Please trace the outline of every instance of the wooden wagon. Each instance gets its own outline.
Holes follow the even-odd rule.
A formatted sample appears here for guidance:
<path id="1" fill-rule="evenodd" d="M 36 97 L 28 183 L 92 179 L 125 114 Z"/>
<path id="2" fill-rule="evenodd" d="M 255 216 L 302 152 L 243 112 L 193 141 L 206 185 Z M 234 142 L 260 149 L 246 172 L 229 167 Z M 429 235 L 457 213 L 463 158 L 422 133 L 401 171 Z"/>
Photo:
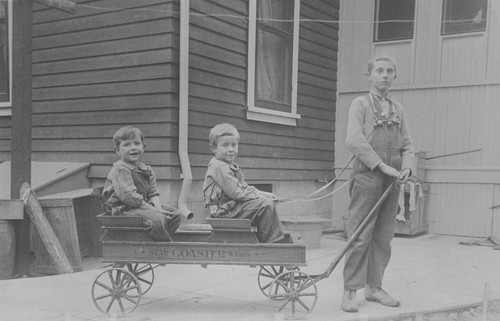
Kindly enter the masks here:
<path id="1" fill-rule="evenodd" d="M 150 290 L 154 281 L 154 269 L 168 264 L 199 264 L 205 267 L 209 265 L 247 265 L 253 267 L 260 267 L 258 274 L 258 285 L 263 294 L 274 302 L 279 312 L 289 314 L 294 318 L 307 314 L 314 308 L 317 298 L 317 289 L 312 279 L 298 269 L 306 264 L 306 248 L 300 235 L 286 233 L 283 243 L 259 243 L 255 234 L 255 228 L 251 226 L 249 220 L 235 219 L 208 219 L 208 224 L 196 224 L 181 226 L 172 237 L 173 242 L 155 242 L 151 240 L 147 228 L 143 227 L 142 217 L 124 216 L 113 216 L 102 214 L 98 217 L 104 231 L 102 242 L 103 250 L 103 262 L 112 263 L 112 267 L 107 269 L 97 276 L 92 287 L 92 298 L 95 305 L 102 313 L 124 315 L 133 312 L 139 304 L 142 296 Z"/>

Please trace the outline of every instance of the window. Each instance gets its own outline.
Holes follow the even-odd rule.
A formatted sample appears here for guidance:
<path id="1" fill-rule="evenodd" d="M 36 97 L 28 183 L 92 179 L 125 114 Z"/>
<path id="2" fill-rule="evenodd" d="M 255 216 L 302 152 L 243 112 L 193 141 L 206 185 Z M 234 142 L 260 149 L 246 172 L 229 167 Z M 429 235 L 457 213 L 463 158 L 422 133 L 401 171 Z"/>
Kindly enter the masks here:
<path id="1" fill-rule="evenodd" d="M 375 13 L 374 42 L 409 39 L 413 39 L 415 12 L 415 0 L 376 0 Z"/>
<path id="2" fill-rule="evenodd" d="M 443 2 L 442 35 L 454 34 L 485 31 L 486 29 L 487 0 L 444 0 Z"/>
<path id="3" fill-rule="evenodd" d="M 12 31 L 12 1 L 0 0 L 0 115 L 10 114 L 11 100 L 11 77 L 12 73 L 11 66 L 11 59 L 12 55 L 11 51 Z"/>
<path id="4" fill-rule="evenodd" d="M 300 118 L 296 111 L 298 55 L 299 12 L 300 6 L 300 0 L 249 0 L 249 42 L 248 65 L 248 104 L 247 119 L 291 125 L 296 125 L 296 119 Z"/>

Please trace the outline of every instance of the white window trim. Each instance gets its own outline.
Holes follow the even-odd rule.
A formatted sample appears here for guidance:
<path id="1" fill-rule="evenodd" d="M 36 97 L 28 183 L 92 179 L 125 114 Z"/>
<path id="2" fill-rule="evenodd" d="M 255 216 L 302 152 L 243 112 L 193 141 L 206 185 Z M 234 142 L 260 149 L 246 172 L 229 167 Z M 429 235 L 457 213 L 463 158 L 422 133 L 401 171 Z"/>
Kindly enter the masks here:
<path id="1" fill-rule="evenodd" d="M 8 11 L 8 15 L 9 19 L 8 20 L 9 52 L 8 51 L 9 59 L 9 102 L 0 102 L 0 116 L 11 116 L 12 112 L 11 107 L 12 109 L 12 74 L 13 76 L 12 67 L 12 38 L 13 36 L 12 31 L 13 21 L 12 23 L 13 17 L 13 13 L 12 9 L 13 5 L 12 0 L 9 0 Z"/>
<path id="2" fill-rule="evenodd" d="M 298 73 L 299 37 L 300 19 L 300 0 L 294 0 L 294 19 L 292 57 L 292 82 L 291 105 L 291 112 L 282 112 L 260 107 L 255 105 L 255 83 L 256 51 L 256 29 L 257 7 L 257 0 L 250 0 L 249 3 L 248 59 L 247 104 L 248 108 L 247 113 L 247 119 L 252 120 L 293 126 L 297 126 L 297 119 L 302 118 L 297 112 L 297 95 Z"/>

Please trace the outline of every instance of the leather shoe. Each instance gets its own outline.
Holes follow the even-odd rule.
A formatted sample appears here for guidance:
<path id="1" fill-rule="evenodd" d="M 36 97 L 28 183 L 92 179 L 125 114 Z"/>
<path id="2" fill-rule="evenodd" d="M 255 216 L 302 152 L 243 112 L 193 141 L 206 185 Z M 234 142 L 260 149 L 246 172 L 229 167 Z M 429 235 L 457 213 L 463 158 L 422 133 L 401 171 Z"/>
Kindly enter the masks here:
<path id="1" fill-rule="evenodd" d="M 342 303 L 341 307 L 343 311 L 348 312 L 358 312 L 358 309 L 356 301 L 356 290 L 345 290 L 342 299 Z"/>
<path id="2" fill-rule="evenodd" d="M 365 299 L 368 301 L 377 302 L 383 305 L 391 307 L 398 307 L 400 304 L 400 302 L 394 299 L 386 292 L 381 288 L 366 286 L 364 296 L 365 294 Z"/>

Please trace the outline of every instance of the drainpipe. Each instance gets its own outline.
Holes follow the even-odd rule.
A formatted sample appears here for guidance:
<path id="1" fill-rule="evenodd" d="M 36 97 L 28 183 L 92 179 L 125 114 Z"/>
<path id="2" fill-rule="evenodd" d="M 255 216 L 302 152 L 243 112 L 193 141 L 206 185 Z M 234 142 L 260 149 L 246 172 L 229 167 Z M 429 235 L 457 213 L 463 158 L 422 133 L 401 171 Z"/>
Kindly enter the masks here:
<path id="1" fill-rule="evenodd" d="M 188 124 L 189 70 L 189 16 L 190 0 L 182 0 L 180 3 L 180 38 L 179 61 L 179 142 L 178 151 L 181 167 L 181 171 L 182 185 L 178 200 L 178 207 L 184 217 L 191 219 L 194 215 L 188 207 L 187 203 L 190 192 L 192 180 L 192 175 L 188 153 Z"/>

